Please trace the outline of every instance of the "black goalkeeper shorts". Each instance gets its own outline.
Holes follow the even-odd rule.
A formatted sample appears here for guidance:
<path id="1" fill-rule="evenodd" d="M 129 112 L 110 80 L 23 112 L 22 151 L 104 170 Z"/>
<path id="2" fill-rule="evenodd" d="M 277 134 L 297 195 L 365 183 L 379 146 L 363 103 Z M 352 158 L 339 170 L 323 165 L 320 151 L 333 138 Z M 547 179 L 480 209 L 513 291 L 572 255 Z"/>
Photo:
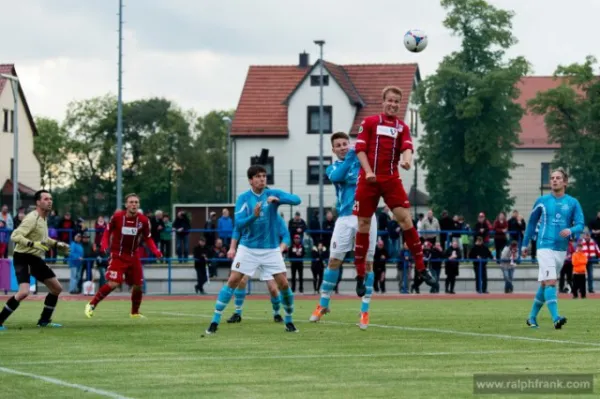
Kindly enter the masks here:
<path id="1" fill-rule="evenodd" d="M 33 276 L 38 281 L 42 282 L 51 278 L 56 277 L 55 273 L 51 269 L 42 258 L 31 254 L 26 254 L 14 252 L 13 257 L 13 263 L 18 284 L 30 283 L 30 277 Z"/>

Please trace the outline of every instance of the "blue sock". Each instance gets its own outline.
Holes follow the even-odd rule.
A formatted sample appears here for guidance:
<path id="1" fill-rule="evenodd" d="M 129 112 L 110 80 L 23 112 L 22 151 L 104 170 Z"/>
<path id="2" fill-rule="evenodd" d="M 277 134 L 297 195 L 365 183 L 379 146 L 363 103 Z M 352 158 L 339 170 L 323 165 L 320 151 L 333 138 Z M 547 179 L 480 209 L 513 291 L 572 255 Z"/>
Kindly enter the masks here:
<path id="1" fill-rule="evenodd" d="M 221 319 L 222 314 L 224 310 L 230 301 L 234 291 L 234 289 L 224 285 L 220 291 L 218 297 L 216 301 L 214 314 L 213 316 L 212 323 L 216 323 L 219 324 Z"/>
<path id="2" fill-rule="evenodd" d="M 339 269 L 333 269 L 327 268 L 324 273 L 323 281 L 321 287 L 321 291 L 320 306 L 324 308 L 328 308 L 329 306 L 331 293 L 335 287 L 337 283 L 339 276 Z"/>
<path id="3" fill-rule="evenodd" d="M 363 296 L 361 306 L 361 312 L 368 312 L 371 298 L 373 290 L 374 280 L 374 272 L 371 271 L 366 273 L 365 285 L 366 287 L 366 294 Z"/>
<path id="4" fill-rule="evenodd" d="M 271 296 L 271 302 L 273 310 L 273 314 L 274 316 L 279 314 L 282 297 L 281 293 L 280 293 L 276 296 Z"/>
<path id="5" fill-rule="evenodd" d="M 540 285 L 536 293 L 533 303 L 531 311 L 529 317 L 531 319 L 536 319 L 536 318 L 544 304 L 545 300 L 544 287 Z"/>
<path id="6" fill-rule="evenodd" d="M 244 288 L 245 289 L 236 288 L 234 292 L 235 313 L 241 316 L 242 312 L 243 305 L 246 295 L 246 289 Z"/>
<path id="7" fill-rule="evenodd" d="M 294 294 L 289 286 L 286 290 L 282 290 L 281 293 L 282 301 L 285 314 L 284 316 L 284 320 L 286 324 L 292 322 L 292 316 L 294 308 Z"/>
<path id="8" fill-rule="evenodd" d="M 559 317 L 557 300 L 557 296 L 556 287 L 552 286 L 546 286 L 545 289 L 544 295 L 548 309 L 549 309 L 553 322 L 557 321 Z"/>

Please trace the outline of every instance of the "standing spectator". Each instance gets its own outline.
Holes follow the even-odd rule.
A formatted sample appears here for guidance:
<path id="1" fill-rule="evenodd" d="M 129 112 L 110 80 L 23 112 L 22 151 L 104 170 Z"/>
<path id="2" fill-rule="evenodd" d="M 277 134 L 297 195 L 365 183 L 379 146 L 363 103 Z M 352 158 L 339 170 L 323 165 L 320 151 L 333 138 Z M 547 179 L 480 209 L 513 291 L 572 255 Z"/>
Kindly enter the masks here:
<path id="1" fill-rule="evenodd" d="M 383 210 L 379 215 L 377 220 L 378 222 L 378 231 L 382 231 L 389 232 L 388 228 L 388 224 L 391 220 L 390 214 L 390 210 L 388 206 L 384 206 Z M 382 239 L 384 242 L 386 248 L 390 253 L 390 247 L 389 236 L 383 236 Z"/>
<path id="2" fill-rule="evenodd" d="M 517 241 L 520 247 L 526 227 L 526 224 L 522 216 L 517 210 L 513 210 L 511 218 L 508 220 L 508 224 L 509 236 L 511 241 Z"/>
<path id="3" fill-rule="evenodd" d="M 212 252 L 211 261 L 212 270 L 209 271 L 211 276 L 216 276 L 218 267 L 230 267 L 233 259 L 228 259 L 227 254 L 228 248 L 224 247 L 223 243 L 221 239 L 216 239 L 214 247 L 212 248 L 209 247 L 209 253 Z"/>
<path id="4" fill-rule="evenodd" d="M 590 230 L 592 239 L 596 242 L 597 245 L 600 245 L 600 210 L 597 214 L 596 218 L 589 222 L 589 229 Z"/>
<path id="5" fill-rule="evenodd" d="M 160 248 L 160 233 L 164 230 L 163 213 L 161 210 L 157 210 L 153 217 L 152 214 L 149 218 L 151 226 L 151 236 L 157 248 Z M 153 256 L 153 254 L 150 255 Z"/>
<path id="6" fill-rule="evenodd" d="M 197 277 L 197 283 L 195 286 L 195 292 L 204 295 L 205 293 L 203 287 L 207 280 L 207 264 L 209 253 L 205 240 L 202 236 L 193 250 L 194 262 L 194 267 L 196 271 Z"/>
<path id="7" fill-rule="evenodd" d="M 205 238 L 207 247 L 212 248 L 214 247 L 216 242 L 217 236 L 217 221 L 216 212 L 210 212 L 209 217 L 205 224 L 204 229 L 206 230 L 204 233 Z M 177 222 L 175 220 L 175 225 Z"/>
<path id="8" fill-rule="evenodd" d="M 408 283 L 410 279 L 412 264 L 412 255 L 410 251 L 406 242 L 404 242 L 403 247 L 399 254 L 399 260 L 397 264 L 397 276 L 399 288 L 400 293 L 407 294 L 408 292 Z"/>
<path id="9" fill-rule="evenodd" d="M 293 218 L 289 221 L 288 226 L 291 238 L 298 234 L 303 242 L 303 237 L 305 232 L 307 228 L 306 222 L 301 218 L 300 212 L 296 212 Z M 322 235 L 318 231 L 318 237 L 313 237 L 313 243 L 317 243 L 321 240 L 320 236 Z M 320 226 L 316 229 L 320 230 Z M 317 226 L 318 224 L 318 217 L 317 219 Z"/>
<path id="10" fill-rule="evenodd" d="M 443 250 L 449 245 L 448 238 L 451 237 L 452 231 L 456 230 L 455 229 L 455 223 L 449 215 L 448 210 L 443 210 L 439 222 L 439 229 L 441 230 L 440 237 L 440 242 Z"/>
<path id="11" fill-rule="evenodd" d="M 329 209 L 326 213 L 325 219 L 321 228 L 322 232 L 321 237 L 321 241 L 326 248 L 330 248 L 333 231 L 335 224 L 335 220 L 332 212 Z"/>
<path id="12" fill-rule="evenodd" d="M 170 220 L 169 215 L 165 214 L 163 216 L 163 225 L 164 227 L 160 234 L 160 250 L 165 258 L 171 258 L 171 243 L 173 232 L 172 223 Z"/>
<path id="13" fill-rule="evenodd" d="M 70 245 L 70 249 L 68 258 L 68 262 L 70 273 L 70 277 L 69 294 L 75 294 L 79 293 L 78 288 L 79 275 L 81 270 L 84 253 L 83 248 L 81 244 L 81 234 L 75 234 L 74 239 Z"/>
<path id="14" fill-rule="evenodd" d="M 462 257 L 461 251 L 459 247 L 458 242 L 453 242 L 450 247 L 447 248 L 444 254 L 444 258 L 446 259 L 444 268 L 446 276 L 445 285 L 445 292 L 448 294 L 455 294 L 455 286 L 456 278 L 459 274 L 459 268 L 460 260 Z"/>
<path id="15" fill-rule="evenodd" d="M 458 215 L 454 215 L 453 218 L 453 224 L 454 224 L 452 236 L 452 240 L 461 241 L 461 233 L 464 229 L 465 225 L 464 220 L 465 219 Z M 463 248 L 463 254 L 467 253 Z"/>
<path id="16" fill-rule="evenodd" d="M 105 274 L 108 267 L 108 260 L 101 251 L 101 246 L 94 243 L 92 246 L 93 254 L 96 260 L 96 265 L 99 276 L 99 287 L 101 287 L 106 283 L 106 279 Z"/>
<path id="17" fill-rule="evenodd" d="M 574 239 L 571 236 L 570 238 L 566 255 L 563 265 L 560 272 L 559 281 L 559 292 L 566 293 L 572 291 L 572 275 L 573 271 L 572 256 L 575 251 Z"/>
<path id="18" fill-rule="evenodd" d="M 485 214 L 483 212 L 479 213 L 477 222 L 474 227 L 474 241 L 479 236 L 481 236 L 486 246 L 489 242 L 489 234 L 492 227 L 490 223 L 486 218 Z"/>
<path id="19" fill-rule="evenodd" d="M 594 265 L 597 261 L 600 256 L 600 249 L 596 243 L 592 240 L 590 235 L 589 230 L 586 229 L 583 234 L 583 237 L 580 241 L 578 247 L 580 246 L 582 251 L 587 255 L 588 262 L 587 265 L 588 293 L 594 293 L 594 289 L 593 272 Z"/>
<path id="20" fill-rule="evenodd" d="M 459 216 L 459 220 L 462 224 L 461 228 L 462 232 L 460 236 L 460 240 L 463 253 L 463 254 L 467 254 L 472 243 L 471 241 L 472 237 L 472 231 L 470 225 L 464 221 L 463 215 Z"/>
<path id="21" fill-rule="evenodd" d="M 185 212 L 183 211 L 179 211 L 176 219 L 173 224 L 173 228 L 176 232 L 176 247 L 177 255 L 179 259 L 179 263 L 183 263 L 188 258 L 189 252 L 189 231 L 191 227 L 191 224 Z M 208 238 L 207 243 L 208 245 Z"/>
<path id="22" fill-rule="evenodd" d="M 67 243 L 71 242 L 72 235 L 75 228 L 75 224 L 71 217 L 70 212 L 66 212 L 63 217 L 59 223 L 58 227 L 59 233 L 59 240 L 63 242 Z"/>
<path id="23" fill-rule="evenodd" d="M 296 284 L 297 274 L 299 279 L 299 292 L 303 294 L 303 279 L 304 259 L 305 251 L 301 239 L 301 235 L 295 234 L 293 242 L 289 249 L 288 258 L 290 262 L 292 277 L 291 279 L 292 291 L 296 293 Z"/>
<path id="24" fill-rule="evenodd" d="M 501 253 L 507 243 L 508 222 L 506 219 L 506 215 L 504 212 L 500 212 L 497 217 L 493 224 L 494 238 L 494 242 L 496 257 L 499 264 L 500 262 Z"/>
<path id="25" fill-rule="evenodd" d="M 95 235 L 94 236 L 94 244 L 98 247 L 102 246 L 101 245 L 102 237 L 107 227 L 107 225 L 103 216 L 98 216 L 94 226 Z"/>
<path id="26" fill-rule="evenodd" d="M 473 265 L 475 273 L 475 280 L 476 292 L 488 294 L 487 287 L 488 278 L 487 275 L 487 267 L 488 259 L 494 259 L 488 247 L 484 245 L 483 238 L 479 236 L 476 240 L 475 244 L 468 256 L 473 260 Z"/>
<path id="27" fill-rule="evenodd" d="M 519 250 L 517 241 L 512 241 L 510 245 L 505 247 L 502 252 L 501 257 L 501 266 L 505 283 L 505 293 L 512 293 L 514 289 L 513 282 L 514 275 L 514 271 L 516 266 L 519 261 Z"/>
<path id="28" fill-rule="evenodd" d="M 399 241 L 401 233 L 401 229 L 394 215 L 387 223 L 387 231 L 388 235 L 387 236 L 388 240 L 382 240 L 389 245 L 386 246 L 390 258 L 395 258 L 399 252 Z"/>
<path id="29" fill-rule="evenodd" d="M 373 263 L 374 273 L 374 286 L 373 288 L 375 292 L 379 292 L 381 290 L 382 295 L 386 291 L 385 284 L 386 264 L 389 258 L 387 250 L 386 250 L 384 241 L 380 239 L 377 243 L 375 250 Z"/>
<path id="30" fill-rule="evenodd" d="M 428 253 L 427 257 L 428 261 L 428 265 L 433 275 L 435 272 L 435 277 L 436 284 L 431 287 L 430 293 L 439 293 L 439 283 L 441 275 L 441 271 L 444 254 L 442 250 L 441 246 L 438 242 L 434 245 L 431 245 L 431 243 L 425 243 Z"/>
<path id="31" fill-rule="evenodd" d="M 573 287 L 572 294 L 574 299 L 578 298 L 579 293 L 582 299 L 586 298 L 586 269 L 589 262 L 587 256 L 582 247 L 578 246 L 575 252 L 572 257 L 573 273 Z"/>
<path id="32" fill-rule="evenodd" d="M 441 229 L 439 221 L 433 215 L 433 210 L 428 210 L 426 218 L 423 219 L 422 224 L 422 229 L 423 233 L 422 235 L 425 241 L 429 242 L 433 245 L 437 244 L 436 243 L 438 234 Z"/>
<path id="33" fill-rule="evenodd" d="M 223 241 L 223 245 L 228 248 L 230 246 L 233 230 L 233 223 L 232 219 L 229 214 L 229 210 L 225 208 L 222 211 L 222 216 L 218 219 L 218 223 L 217 227 L 218 237 Z"/>
<path id="34" fill-rule="evenodd" d="M 13 218 L 9 212 L 8 207 L 7 205 L 3 205 L 0 212 L 0 220 L 4 222 L 5 226 L 5 228 L 11 231 L 11 233 L 14 228 Z"/>
<path id="35" fill-rule="evenodd" d="M 319 291 L 323 280 L 325 265 L 329 257 L 327 249 L 322 243 L 318 243 L 318 245 L 312 248 L 312 257 L 311 268 L 313 283 L 314 292 L 316 295 Z"/>
<path id="36" fill-rule="evenodd" d="M 48 217 L 47 224 L 49 228 L 54 228 L 55 230 L 58 226 L 60 222 L 60 219 L 56 211 L 56 210 L 53 209 Z"/>

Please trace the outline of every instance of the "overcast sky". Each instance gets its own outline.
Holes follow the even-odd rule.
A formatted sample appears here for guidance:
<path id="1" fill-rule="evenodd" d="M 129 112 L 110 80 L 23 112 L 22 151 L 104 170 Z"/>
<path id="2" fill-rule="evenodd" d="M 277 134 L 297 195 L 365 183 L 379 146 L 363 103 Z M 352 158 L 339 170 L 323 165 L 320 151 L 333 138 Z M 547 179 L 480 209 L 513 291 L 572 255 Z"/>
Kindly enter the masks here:
<path id="1" fill-rule="evenodd" d="M 313 40 L 326 39 L 324 58 L 334 63 L 419 63 L 423 76 L 434 73 L 443 56 L 456 49 L 459 43 L 441 24 L 445 14 L 438 0 L 401 1 L 395 0 L 303 0 L 298 2 L 277 0 L 124 0 L 124 101 L 153 96 L 165 96 L 187 109 L 193 108 L 200 114 L 216 109 L 236 108 L 249 64 L 296 64 L 299 52 L 310 52 L 311 62 L 318 60 L 318 49 Z M 69 102 L 117 91 L 118 0 L 20 0 L 4 2 L 2 9 L 0 63 L 15 63 L 33 114 L 62 120 Z M 532 64 L 536 75 L 551 75 L 558 63 L 582 62 L 587 54 L 599 51 L 596 42 L 600 35 L 600 0 L 491 0 L 492 5 L 515 11 L 514 32 L 520 41 L 510 52 L 511 56 L 524 54 Z M 410 28 L 424 29 L 429 35 L 429 46 L 423 53 L 413 54 L 403 50 L 402 35 Z"/>

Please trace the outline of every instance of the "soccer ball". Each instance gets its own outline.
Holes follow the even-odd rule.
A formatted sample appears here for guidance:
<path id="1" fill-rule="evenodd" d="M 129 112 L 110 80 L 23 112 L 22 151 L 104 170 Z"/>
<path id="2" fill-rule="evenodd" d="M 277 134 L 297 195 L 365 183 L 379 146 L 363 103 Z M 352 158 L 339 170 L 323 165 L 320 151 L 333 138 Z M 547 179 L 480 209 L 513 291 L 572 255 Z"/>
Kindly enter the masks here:
<path id="1" fill-rule="evenodd" d="M 428 39 L 427 35 L 424 31 L 416 29 L 412 29 L 407 32 L 404 37 L 404 44 L 407 50 L 417 53 L 422 51 L 426 48 L 428 43 Z"/>

